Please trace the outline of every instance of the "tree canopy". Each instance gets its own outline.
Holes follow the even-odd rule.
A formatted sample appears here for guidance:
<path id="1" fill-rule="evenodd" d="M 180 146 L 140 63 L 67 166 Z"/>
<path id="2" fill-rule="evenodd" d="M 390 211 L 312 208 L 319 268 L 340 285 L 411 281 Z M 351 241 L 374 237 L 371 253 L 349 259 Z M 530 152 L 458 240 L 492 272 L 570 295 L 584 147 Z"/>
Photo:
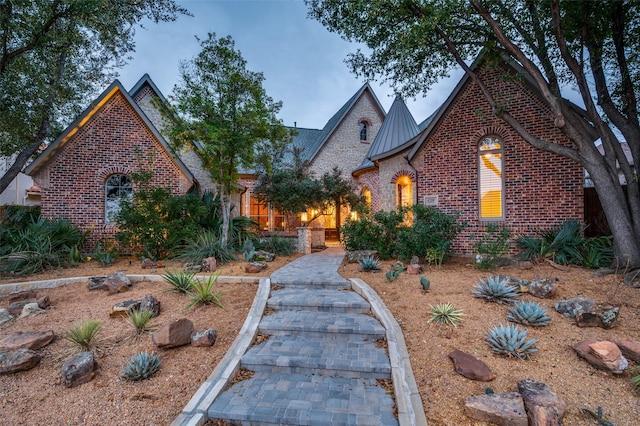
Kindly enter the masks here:
<path id="1" fill-rule="evenodd" d="M 17 155 L 13 165 L 0 179 L 0 193 L 4 190 L 42 144 L 54 136 L 77 115 L 89 96 L 114 77 L 114 70 L 124 64 L 128 55 L 134 48 L 134 37 L 136 26 L 146 19 L 154 23 L 174 20 L 181 14 L 189 14 L 185 9 L 175 4 L 174 0 L 107 1 L 103 0 L 1 0 L 0 8 L 0 157 Z"/>
<path id="2" fill-rule="evenodd" d="M 211 32 L 206 39 L 200 41 L 202 50 L 196 57 L 180 64 L 181 82 L 175 86 L 172 97 L 174 115 L 170 121 L 169 130 L 170 139 L 179 148 L 189 147 L 196 150 L 217 186 L 223 205 L 223 226 L 222 243 L 226 244 L 232 193 L 237 190 L 239 170 L 259 167 L 269 171 L 271 153 L 277 151 L 291 139 L 291 133 L 276 116 L 282 104 L 274 101 L 266 93 L 262 85 L 264 78 L 261 73 L 248 70 L 244 59 L 230 36 L 219 38 Z"/>
<path id="3" fill-rule="evenodd" d="M 616 0 L 597 0 L 586 2 L 565 0 L 353 0 L 346 2 L 338 0 L 307 0 L 311 16 L 349 40 L 363 43 L 366 47 L 350 55 L 347 60 L 354 72 L 369 79 L 380 77 L 406 96 L 423 93 L 455 67 L 461 67 L 478 86 L 492 108 L 490 112 L 513 128 L 523 139 L 534 147 L 568 157 L 582 165 L 590 175 L 602 203 L 606 217 L 613 234 L 615 254 L 622 265 L 640 267 L 640 199 L 638 187 L 638 166 L 640 159 L 640 128 L 637 103 L 640 74 L 640 58 L 637 54 L 640 41 L 640 3 Z M 549 117 L 557 128 L 573 142 L 572 147 L 538 138 L 528 131 L 527 125 L 515 119 L 508 104 L 500 101 L 500 94 L 487 87 L 468 63 L 478 57 L 481 51 L 489 58 L 512 60 L 521 65 L 538 87 L 551 112 Z M 565 99 L 576 92 L 584 109 L 577 108 Z M 624 154 L 620 139 L 629 144 L 631 161 Z M 628 185 L 626 196 L 619 182 L 619 171 Z"/>

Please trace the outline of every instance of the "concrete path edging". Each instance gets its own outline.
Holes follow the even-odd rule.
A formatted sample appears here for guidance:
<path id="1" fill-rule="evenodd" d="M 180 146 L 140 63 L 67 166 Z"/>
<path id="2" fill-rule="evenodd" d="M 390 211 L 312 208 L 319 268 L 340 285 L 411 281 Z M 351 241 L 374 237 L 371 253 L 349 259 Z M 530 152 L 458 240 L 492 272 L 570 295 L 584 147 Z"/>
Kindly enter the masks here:
<path id="1" fill-rule="evenodd" d="M 265 309 L 271 288 L 271 281 L 267 278 L 260 278 L 259 287 L 247 317 L 238 335 L 223 358 L 211 374 L 194 395 L 179 415 L 172 421 L 171 426 L 199 426 L 207 422 L 207 411 L 213 402 L 234 377 L 239 368 L 241 358 L 251 345 L 257 333 L 259 324 Z"/>
<path id="2" fill-rule="evenodd" d="M 412 370 L 406 345 L 401 328 L 391 313 L 373 289 L 361 279 L 350 279 L 354 291 L 368 301 L 374 314 L 383 325 L 386 331 L 389 358 L 391 363 L 393 383 L 399 422 L 401 426 L 406 425 L 427 426 L 427 421 L 422 402 Z"/>

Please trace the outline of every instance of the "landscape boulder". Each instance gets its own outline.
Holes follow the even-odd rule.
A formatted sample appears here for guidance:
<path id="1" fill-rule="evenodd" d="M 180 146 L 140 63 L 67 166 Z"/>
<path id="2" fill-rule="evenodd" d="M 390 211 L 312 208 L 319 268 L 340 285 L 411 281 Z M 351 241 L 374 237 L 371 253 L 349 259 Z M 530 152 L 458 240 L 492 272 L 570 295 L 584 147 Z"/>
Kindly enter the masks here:
<path id="1" fill-rule="evenodd" d="M 511 392 L 513 393 L 491 394 L 485 394 L 470 396 L 466 398 L 464 412 L 468 416 L 474 419 L 490 423 L 501 426 L 528 426 L 528 422 L 522 398 L 519 393 Z"/>
<path id="2" fill-rule="evenodd" d="M 469 354 L 458 350 L 455 350 L 448 355 L 452 360 L 454 364 L 456 372 L 461 375 L 472 380 L 487 382 L 492 380 L 496 377 L 494 375 L 486 364 Z"/>
<path id="3" fill-rule="evenodd" d="M 6 301 L 11 302 L 21 300 L 32 299 L 36 299 L 38 296 L 37 292 L 33 291 L 22 291 L 20 292 L 12 293 L 7 296 Z"/>
<path id="4" fill-rule="evenodd" d="M 48 296 L 39 296 L 41 297 L 36 297 L 24 299 L 15 299 L 9 304 L 8 311 L 13 315 L 20 315 L 23 309 L 27 304 L 31 304 L 36 303 L 40 309 L 45 309 L 50 306 L 50 300 Z"/>
<path id="5" fill-rule="evenodd" d="M 621 351 L 624 357 L 633 361 L 638 364 L 640 364 L 640 342 L 633 341 L 626 339 L 622 339 L 614 338 L 610 340 L 616 344 Z"/>
<path id="6" fill-rule="evenodd" d="M 17 349 L 19 350 L 4 351 L 0 351 L 0 374 L 3 374 L 24 371 L 31 369 L 38 365 L 41 359 L 40 355 L 31 349 Z"/>
<path id="7" fill-rule="evenodd" d="M 361 260 L 366 257 L 372 257 L 377 258 L 379 253 L 375 250 L 361 250 L 359 251 L 351 251 L 346 253 L 348 263 L 357 263 Z"/>
<path id="8" fill-rule="evenodd" d="M 112 318 L 125 318 L 129 316 L 129 314 L 132 310 L 139 309 L 141 305 L 141 301 L 137 300 L 129 300 L 121 302 L 114 305 L 111 309 L 109 315 Z"/>
<path id="9" fill-rule="evenodd" d="M 14 317 L 7 309 L 2 308 L 1 310 L 0 308 L 0 324 L 2 324 L 6 322 L 10 321 L 15 318 Z"/>
<path id="10" fill-rule="evenodd" d="M 182 317 L 181 319 L 173 320 L 165 324 L 152 334 L 152 342 L 159 348 L 166 349 L 187 345 L 191 343 L 191 336 L 194 331 L 194 326 L 191 320 Z"/>
<path id="11" fill-rule="evenodd" d="M 529 420 L 529 425 L 536 426 L 559 426 L 563 424 L 562 418 L 567 407 L 566 403 L 546 384 L 532 379 L 525 379 L 518 382 L 518 390 L 522 398 L 527 416 Z"/>
<path id="12" fill-rule="evenodd" d="M 142 310 L 146 309 L 153 313 L 152 317 L 157 317 L 160 313 L 160 302 L 151 294 L 147 294 L 144 298 L 140 303 L 139 309 Z"/>
<path id="13" fill-rule="evenodd" d="M 21 349 L 26 349 L 37 350 L 51 343 L 56 336 L 52 330 L 47 331 L 29 331 L 25 332 L 19 331 L 7 336 L 0 340 L 0 351 L 5 351 Z"/>
<path id="14" fill-rule="evenodd" d="M 275 254 L 262 250 L 257 250 L 256 252 L 255 250 L 254 258 L 261 258 L 266 262 L 270 262 L 274 261 L 275 257 Z"/>
<path id="15" fill-rule="evenodd" d="M 615 374 L 621 374 L 628 368 L 628 362 L 617 345 L 609 341 L 598 341 L 590 339 L 578 343 L 573 347 L 577 354 L 586 360 L 588 363 L 597 368 Z"/>
<path id="16" fill-rule="evenodd" d="M 210 257 L 203 259 L 201 265 L 201 269 L 199 269 L 203 272 L 215 272 L 217 268 L 217 261 L 215 257 Z"/>
<path id="17" fill-rule="evenodd" d="M 94 277 L 89 277 L 88 282 L 88 288 L 90 291 L 97 290 L 108 290 L 108 289 L 105 283 L 107 277 L 105 276 L 96 276 Z"/>
<path id="18" fill-rule="evenodd" d="M 609 329 L 613 327 L 619 315 L 619 307 L 609 307 L 605 308 L 594 309 L 590 312 L 579 312 L 576 316 L 576 325 L 579 327 L 598 327 L 606 329 Z"/>
<path id="19" fill-rule="evenodd" d="M 95 377 L 97 365 L 92 352 L 86 351 L 75 355 L 70 359 L 64 362 L 62 366 L 62 374 L 64 383 L 66 387 L 71 388 L 90 381 Z"/>
<path id="20" fill-rule="evenodd" d="M 114 294 L 123 292 L 128 290 L 132 285 L 131 281 L 129 279 L 121 270 L 110 275 L 106 278 L 104 283 L 108 290 L 109 294 Z"/>
<path id="21" fill-rule="evenodd" d="M 556 292 L 554 279 L 546 279 L 536 278 L 532 281 L 531 281 L 527 287 L 528 289 L 528 293 L 535 297 L 542 298 L 549 298 L 554 296 Z"/>
<path id="22" fill-rule="evenodd" d="M 406 270 L 408 275 L 418 275 L 422 273 L 423 269 L 421 265 L 419 264 L 408 264 Z"/>
<path id="23" fill-rule="evenodd" d="M 555 303 L 554 306 L 557 312 L 567 317 L 574 318 L 576 317 L 578 313 L 590 312 L 596 303 L 592 300 L 587 298 L 581 297 L 560 301 Z"/>
<path id="24" fill-rule="evenodd" d="M 217 338 L 217 334 L 216 330 L 210 328 L 205 330 L 199 331 L 194 331 L 191 337 L 191 346 L 198 347 L 209 347 L 214 345 Z"/>
<path id="25" fill-rule="evenodd" d="M 37 302 L 32 302 L 34 303 L 28 303 L 23 307 L 22 312 L 19 317 L 22 318 L 31 317 L 36 316 L 45 312 L 45 310 L 41 308 Z"/>
<path id="26" fill-rule="evenodd" d="M 266 263 L 258 262 L 250 262 L 245 264 L 245 272 L 248 273 L 258 273 L 267 268 L 267 267 Z"/>
<path id="27" fill-rule="evenodd" d="M 162 268 L 165 266 L 161 264 L 148 258 L 144 258 L 142 259 L 141 268 L 144 269 L 155 269 Z"/>

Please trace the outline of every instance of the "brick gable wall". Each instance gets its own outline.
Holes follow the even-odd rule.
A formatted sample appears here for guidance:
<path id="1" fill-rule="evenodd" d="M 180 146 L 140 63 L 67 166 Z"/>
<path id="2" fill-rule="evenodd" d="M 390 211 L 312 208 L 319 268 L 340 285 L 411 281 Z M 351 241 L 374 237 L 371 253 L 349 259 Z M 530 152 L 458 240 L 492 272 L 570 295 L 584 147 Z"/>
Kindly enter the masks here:
<path id="1" fill-rule="evenodd" d="M 454 243 L 457 253 L 472 254 L 472 242 L 469 237 L 483 232 L 487 223 L 479 220 L 478 170 L 478 143 L 483 136 L 496 135 L 502 138 L 504 146 L 505 220 L 497 223 L 508 227 L 514 235 L 528 234 L 554 226 L 566 219 L 583 220 L 583 170 L 580 165 L 564 157 L 536 149 L 528 144 L 508 126 L 490 115 L 491 109 L 475 84 L 467 83 L 444 117 L 426 141 L 412 162 L 418 173 L 417 192 L 419 202 L 427 195 L 437 195 L 440 210 L 461 212 L 461 219 L 468 222 L 469 226 Z M 516 80 L 507 77 L 508 71 L 504 68 L 481 72 L 482 79 L 499 95 L 499 100 L 531 132 L 539 138 L 567 145 L 571 142 L 555 128 L 548 108 L 527 88 Z"/>
<path id="2" fill-rule="evenodd" d="M 105 237 L 113 236 L 115 230 L 112 225 L 105 226 L 105 180 L 113 173 L 129 174 L 140 169 L 140 157 L 144 160 L 145 167 L 151 167 L 153 171 L 152 185 L 169 187 L 175 194 L 183 194 L 187 192 L 191 184 L 126 100 L 122 94 L 116 93 L 55 155 L 33 178 L 43 190 L 42 201 L 42 214 L 49 217 L 65 216 L 85 230 L 92 229 L 85 250 L 92 250 L 95 242 Z M 153 162 L 149 164 L 146 157 L 149 152 L 153 153 Z M 140 150 L 141 156 L 135 153 L 136 148 Z"/>

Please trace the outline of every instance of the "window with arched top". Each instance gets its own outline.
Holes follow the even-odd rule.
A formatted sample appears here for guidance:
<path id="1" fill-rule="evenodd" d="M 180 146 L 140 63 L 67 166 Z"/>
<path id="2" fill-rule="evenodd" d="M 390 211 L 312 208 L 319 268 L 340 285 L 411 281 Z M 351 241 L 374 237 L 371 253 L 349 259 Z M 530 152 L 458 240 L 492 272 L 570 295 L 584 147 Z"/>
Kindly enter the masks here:
<path id="1" fill-rule="evenodd" d="M 367 141 L 367 129 L 368 127 L 366 122 L 365 121 L 361 121 L 359 125 L 359 129 L 360 141 L 363 142 Z"/>
<path id="2" fill-rule="evenodd" d="M 105 180 L 105 223 L 107 224 L 114 223 L 121 209 L 121 202 L 124 200 L 131 201 L 133 196 L 133 187 L 131 179 L 126 174 L 112 174 Z"/>
<path id="3" fill-rule="evenodd" d="M 503 144 L 501 139 L 496 136 L 487 136 L 480 141 L 478 154 L 479 158 L 479 194 L 480 220 L 499 220 L 504 219 L 504 189 L 503 166 Z"/>
<path id="4" fill-rule="evenodd" d="M 362 195 L 364 199 L 364 201 L 367 206 L 371 206 L 371 192 L 369 188 L 365 186 L 362 191 Z"/>
<path id="5" fill-rule="evenodd" d="M 396 206 L 413 206 L 413 188 L 412 181 L 410 177 L 406 175 L 403 175 L 398 177 L 396 181 Z"/>

